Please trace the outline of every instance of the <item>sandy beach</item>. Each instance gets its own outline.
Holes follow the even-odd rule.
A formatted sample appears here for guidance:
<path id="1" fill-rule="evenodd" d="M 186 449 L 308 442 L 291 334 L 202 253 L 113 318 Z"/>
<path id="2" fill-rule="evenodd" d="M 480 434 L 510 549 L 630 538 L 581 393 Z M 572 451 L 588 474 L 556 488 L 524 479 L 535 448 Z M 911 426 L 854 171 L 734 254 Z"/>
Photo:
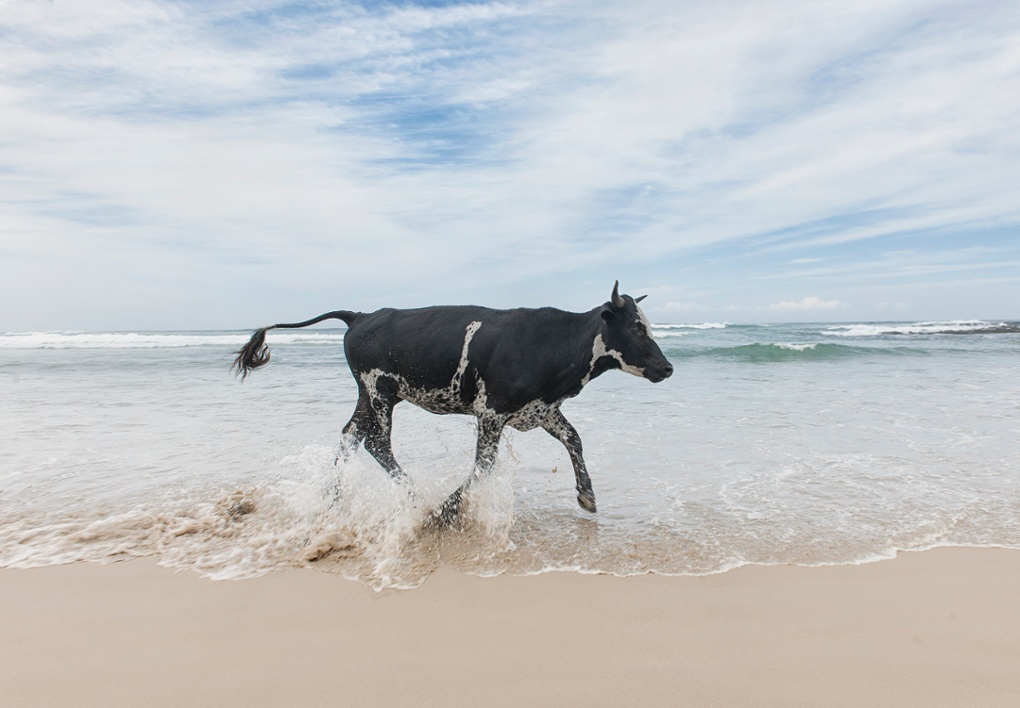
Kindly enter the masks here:
<path id="1" fill-rule="evenodd" d="M 147 560 L 0 571 L 0 682 L 5 706 L 205 706 L 470 705 L 909 706 L 1020 706 L 1020 552 L 992 549 L 938 549 L 859 567 L 749 567 L 709 577 L 617 577 L 554 573 L 537 576 L 481 578 L 440 570 L 418 590 L 377 594 L 364 586 L 316 570 L 296 570 L 244 581 L 212 582 L 191 573 L 173 573 Z"/>

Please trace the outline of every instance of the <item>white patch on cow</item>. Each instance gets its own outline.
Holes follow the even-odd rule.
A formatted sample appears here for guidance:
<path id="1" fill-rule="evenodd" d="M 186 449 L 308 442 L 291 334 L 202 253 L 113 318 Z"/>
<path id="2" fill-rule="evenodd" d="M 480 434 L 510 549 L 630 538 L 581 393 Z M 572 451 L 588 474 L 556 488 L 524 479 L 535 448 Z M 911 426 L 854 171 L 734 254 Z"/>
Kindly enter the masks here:
<path id="1" fill-rule="evenodd" d="M 379 399 L 378 388 L 378 380 L 383 377 L 389 378 L 397 383 L 397 397 L 411 402 L 428 411 L 439 414 L 459 413 L 463 414 L 486 415 L 492 414 L 488 407 L 488 400 L 484 382 L 477 373 L 474 373 L 477 392 L 471 402 L 466 403 L 460 399 L 464 376 L 468 374 L 468 354 L 471 341 L 482 325 L 481 321 L 474 321 L 467 325 L 459 363 L 449 384 L 444 388 L 428 390 L 416 387 L 399 375 L 376 369 L 358 374 L 372 402 Z"/>
<path id="2" fill-rule="evenodd" d="M 602 357 L 607 355 L 607 351 L 602 338 L 601 334 L 597 334 L 593 342 L 592 355 L 589 365 L 589 370 L 582 380 L 582 387 L 589 383 L 597 361 Z"/>
<path id="3" fill-rule="evenodd" d="M 382 400 L 378 392 L 378 379 L 383 376 L 398 379 L 395 375 L 387 373 L 379 369 L 373 369 L 358 375 L 368 395 L 370 404 L 374 410 L 377 410 L 377 406 L 383 404 Z M 389 433 L 389 422 L 386 417 L 377 415 L 381 427 L 387 436 Z"/>
<path id="4" fill-rule="evenodd" d="M 582 380 L 582 387 L 588 384 L 594 371 L 597 361 L 603 357 L 608 356 L 616 360 L 619 364 L 621 370 L 639 377 L 643 377 L 644 373 L 644 369 L 630 365 L 624 359 L 620 352 L 607 348 L 602 338 L 601 334 L 597 334 L 593 343 L 592 356 L 589 366 L 589 371 Z"/>
<path id="5" fill-rule="evenodd" d="M 544 425 L 552 412 L 558 409 L 562 402 L 560 401 L 550 404 L 539 399 L 526 404 L 507 419 L 507 424 L 519 431 L 525 432 Z"/>
<path id="6" fill-rule="evenodd" d="M 476 382 L 477 390 L 476 395 L 472 403 L 472 409 L 475 415 L 479 416 L 488 415 L 493 415 L 493 411 L 488 408 L 487 392 L 484 380 L 476 374 Z"/>
<path id="7" fill-rule="evenodd" d="M 371 371 L 359 373 L 359 377 L 369 394 L 373 396 L 377 395 L 377 382 L 379 377 L 385 373 L 379 369 L 372 369 Z"/>
<path id="8" fill-rule="evenodd" d="M 607 350 L 607 353 L 619 362 L 621 370 L 627 373 L 640 377 L 644 377 L 644 367 L 636 367 L 625 362 L 622 356 L 619 352 L 612 350 Z"/>
<path id="9" fill-rule="evenodd" d="M 646 332 L 649 337 L 653 339 L 655 338 L 653 333 L 652 326 L 650 322 L 645 314 L 638 305 L 636 307 L 639 320 L 645 328 Z"/>
<path id="10" fill-rule="evenodd" d="M 462 378 L 466 371 L 468 364 L 468 355 L 469 347 L 474 335 L 483 324 L 479 321 L 472 321 L 466 328 L 465 338 L 462 347 L 461 357 L 456 371 L 451 382 L 451 389 L 455 395 L 459 395 Z"/>

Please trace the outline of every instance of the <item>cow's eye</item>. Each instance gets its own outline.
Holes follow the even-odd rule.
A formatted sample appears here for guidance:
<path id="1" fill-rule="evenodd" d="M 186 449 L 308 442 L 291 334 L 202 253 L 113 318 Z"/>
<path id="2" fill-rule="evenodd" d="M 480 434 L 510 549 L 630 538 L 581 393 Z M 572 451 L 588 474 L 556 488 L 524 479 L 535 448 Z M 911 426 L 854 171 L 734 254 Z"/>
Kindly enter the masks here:
<path id="1" fill-rule="evenodd" d="M 632 330 L 636 335 L 641 336 L 645 336 L 646 334 L 644 327 L 640 324 L 636 324 L 632 326 Z"/>

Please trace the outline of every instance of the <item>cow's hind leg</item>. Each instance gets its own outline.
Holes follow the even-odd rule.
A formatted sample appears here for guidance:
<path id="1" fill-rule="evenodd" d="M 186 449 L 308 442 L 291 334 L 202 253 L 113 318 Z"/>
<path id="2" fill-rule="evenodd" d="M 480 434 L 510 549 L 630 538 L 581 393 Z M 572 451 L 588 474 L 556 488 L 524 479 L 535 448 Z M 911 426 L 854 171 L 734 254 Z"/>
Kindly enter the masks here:
<path id="1" fill-rule="evenodd" d="M 347 461 L 356 452 L 358 447 L 366 437 L 373 424 L 371 419 L 375 415 L 371 407 L 367 393 L 362 390 L 359 395 L 355 411 L 342 431 L 334 464 L 339 464 L 341 460 Z"/>
<path id="2" fill-rule="evenodd" d="M 440 526 L 447 526 L 453 523 L 458 517 L 463 499 L 463 495 L 473 481 L 489 473 L 494 465 L 498 451 L 499 442 L 505 422 L 502 418 L 491 416 L 481 416 L 477 419 L 478 427 L 475 464 L 473 471 L 466 481 L 447 499 L 433 515 L 432 524 Z"/>
<path id="3" fill-rule="evenodd" d="M 561 441 L 565 447 L 571 460 L 575 473 L 576 487 L 578 494 L 577 501 L 582 508 L 593 513 L 597 512 L 595 497 L 582 453 L 582 443 L 577 431 L 558 409 L 548 416 L 542 427 L 554 437 Z"/>
<path id="4" fill-rule="evenodd" d="M 376 419 L 376 415 L 371 405 L 368 394 L 362 389 L 359 393 L 359 398 L 354 412 L 351 418 L 343 428 L 337 448 L 334 463 L 337 472 L 332 491 L 332 498 L 334 503 L 338 503 L 342 497 L 340 471 L 341 462 L 348 462 L 362 443 L 366 442 L 366 450 L 370 447 L 367 441 L 370 435 L 377 439 L 379 425 Z"/>
<path id="5" fill-rule="evenodd" d="M 359 397 L 354 414 L 343 429 L 339 446 L 337 462 L 342 458 L 346 460 L 355 452 L 359 444 L 363 444 L 365 448 L 390 476 L 401 481 L 409 479 L 394 458 L 391 443 L 392 416 L 395 405 L 400 400 L 397 395 L 397 382 L 387 377 L 379 377 L 371 389 L 359 385 Z"/>
<path id="6" fill-rule="evenodd" d="M 392 414 L 396 401 L 377 398 L 372 401 L 372 409 L 375 414 L 368 417 L 368 423 L 364 441 L 365 448 L 387 472 L 392 478 L 407 482 L 408 478 L 395 459 L 392 450 L 391 438 L 392 420 Z"/>
<path id="7" fill-rule="evenodd" d="M 339 466 L 341 459 L 347 462 L 361 443 L 394 480 L 409 483 L 410 479 L 395 460 L 391 444 L 392 412 L 398 400 L 395 396 L 370 395 L 365 389 L 361 389 L 358 402 L 354 413 L 343 429 L 334 465 Z M 340 500 L 339 478 L 333 494 L 335 503 Z"/>

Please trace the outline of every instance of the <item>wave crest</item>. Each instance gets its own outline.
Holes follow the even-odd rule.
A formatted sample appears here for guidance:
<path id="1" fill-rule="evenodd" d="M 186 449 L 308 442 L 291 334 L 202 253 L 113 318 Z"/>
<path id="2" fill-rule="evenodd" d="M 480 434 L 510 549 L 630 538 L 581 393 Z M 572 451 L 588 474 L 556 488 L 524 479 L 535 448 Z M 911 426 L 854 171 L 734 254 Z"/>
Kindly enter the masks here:
<path id="1" fill-rule="evenodd" d="M 236 333 L 224 333 L 182 332 L 178 333 L 134 332 L 103 333 L 67 332 L 0 333 L 0 349 L 150 349 L 210 346 L 228 346 L 232 348 L 243 345 L 248 339 L 250 332 Z M 343 331 L 321 332 L 302 333 L 276 333 L 272 335 L 274 343 L 338 343 L 342 341 Z"/>
<path id="2" fill-rule="evenodd" d="M 906 324 L 892 323 L 849 324 L 830 327 L 822 331 L 822 335 L 844 337 L 867 337 L 917 335 L 956 335 L 979 334 L 1003 334 L 1020 333 L 1020 322 L 1001 321 L 996 323 L 982 320 L 956 320 L 952 321 L 941 321 L 919 322 Z"/>
<path id="3" fill-rule="evenodd" d="M 685 358 L 707 357 L 712 358 L 724 358 L 753 363 L 825 361 L 867 356 L 898 356 L 914 354 L 923 355 L 924 351 L 902 347 L 890 348 L 866 347 L 825 342 L 819 343 L 756 343 L 727 347 L 718 347 L 695 351 L 673 351 L 669 354 L 674 357 Z"/>

